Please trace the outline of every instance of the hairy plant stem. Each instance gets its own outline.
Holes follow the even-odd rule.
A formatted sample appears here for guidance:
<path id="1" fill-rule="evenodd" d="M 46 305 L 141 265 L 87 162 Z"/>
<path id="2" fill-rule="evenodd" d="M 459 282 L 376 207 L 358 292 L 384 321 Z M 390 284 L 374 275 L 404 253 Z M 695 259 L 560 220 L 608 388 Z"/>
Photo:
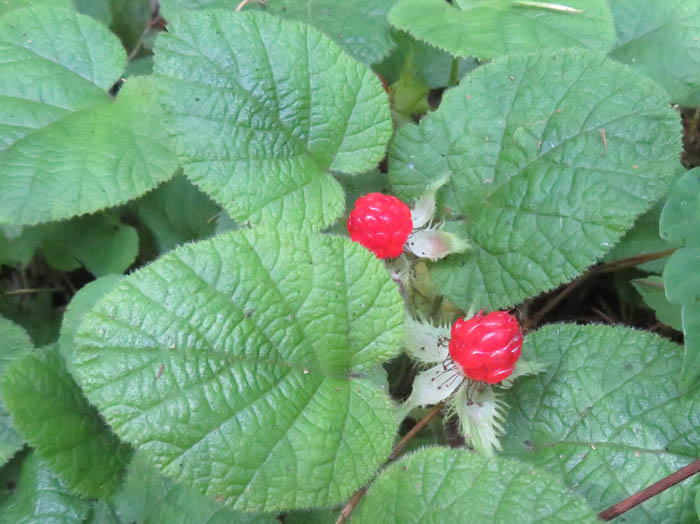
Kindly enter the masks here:
<path id="1" fill-rule="evenodd" d="M 590 270 L 571 282 L 559 293 L 552 298 L 524 324 L 523 329 L 527 331 L 537 326 L 543 317 L 561 302 L 565 298 L 573 292 L 578 286 L 592 277 L 598 275 L 617 271 L 633 267 L 648 262 L 669 256 L 678 248 L 675 248 L 658 252 L 642 254 L 610 262 L 596 267 Z"/>
<path id="2" fill-rule="evenodd" d="M 698 459 L 688 465 L 664 478 L 641 491 L 619 502 L 598 514 L 598 518 L 603 521 L 610 521 L 652 497 L 690 477 L 700 471 L 700 459 Z"/>
<path id="3" fill-rule="evenodd" d="M 445 403 L 441 402 L 436 405 L 418 422 L 410 429 L 394 447 L 386 462 L 378 472 L 380 472 L 400 455 L 409 441 L 413 438 L 442 410 Z M 335 523 L 336 524 L 344 524 L 354 509 L 366 493 L 370 483 L 362 487 L 355 492 L 346 505 L 341 511 Z"/>

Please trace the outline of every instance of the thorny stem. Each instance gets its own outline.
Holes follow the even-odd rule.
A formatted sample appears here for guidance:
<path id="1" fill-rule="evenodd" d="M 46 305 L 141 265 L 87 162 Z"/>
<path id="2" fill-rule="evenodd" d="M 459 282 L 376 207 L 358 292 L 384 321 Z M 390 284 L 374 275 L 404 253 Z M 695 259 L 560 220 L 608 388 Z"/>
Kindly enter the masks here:
<path id="1" fill-rule="evenodd" d="M 144 29 L 137 40 L 136 44 L 127 57 L 127 61 L 130 62 L 134 59 L 140 50 L 145 39 L 156 25 L 160 18 L 159 13 L 159 5 L 157 0 L 151 0 L 150 7 L 150 16 Z"/>
<path id="2" fill-rule="evenodd" d="M 558 294 L 550 300 L 535 314 L 526 322 L 523 328 L 526 331 L 538 325 L 541 319 L 555 307 L 565 298 L 573 292 L 578 286 L 592 277 L 598 275 L 613 272 L 632 267 L 668 256 L 675 252 L 677 248 L 674 248 L 663 251 L 643 254 L 614 261 L 594 268 L 590 270 L 571 282 Z"/>
<path id="3" fill-rule="evenodd" d="M 664 478 L 641 491 L 614 505 L 598 514 L 599 519 L 605 521 L 609 521 L 615 518 L 652 497 L 697 473 L 700 472 L 700 458 L 681 469 Z"/>
<path id="4" fill-rule="evenodd" d="M 384 467 L 398 457 L 402 453 L 408 442 L 418 434 L 443 408 L 444 403 L 440 402 L 431 409 L 416 425 L 412 427 L 394 447 L 385 464 Z M 367 492 L 368 486 L 366 485 L 356 491 L 345 506 L 341 511 L 335 523 L 336 524 L 344 524 L 354 509 Z"/>

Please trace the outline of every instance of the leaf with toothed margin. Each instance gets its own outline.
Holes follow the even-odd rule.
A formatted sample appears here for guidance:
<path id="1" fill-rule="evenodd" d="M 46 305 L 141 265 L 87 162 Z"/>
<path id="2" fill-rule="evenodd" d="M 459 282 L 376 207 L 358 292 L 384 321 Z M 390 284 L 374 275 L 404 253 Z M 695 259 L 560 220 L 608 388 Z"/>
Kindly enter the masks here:
<path id="1" fill-rule="evenodd" d="M 57 346 L 53 345 L 33 351 L 10 365 L 2 378 L 2 395 L 17 429 L 59 477 L 68 488 L 81 495 L 88 497 L 109 496 L 120 486 L 125 468 L 131 454 L 131 448 L 119 441 L 85 399 L 69 372 Z"/>
<path id="2" fill-rule="evenodd" d="M 36 452 L 32 452 L 24 460 L 21 466 L 20 474 L 16 489 L 8 496 L 0 500 L 0 522 L 10 524 L 83 524 L 90 515 L 91 505 L 89 501 L 71 493 L 67 488 L 54 474 L 48 465 L 41 461 Z"/>
<path id="3" fill-rule="evenodd" d="M 397 427 L 390 398 L 374 382 L 378 365 L 399 353 L 402 336 L 403 303 L 397 289 L 381 262 L 363 247 L 339 237 L 255 230 L 239 230 L 175 249 L 152 264 L 121 280 L 84 318 L 76 336 L 73 366 L 85 393 L 119 436 L 144 453 L 163 473 L 237 509 L 260 512 L 331 505 L 342 501 L 369 479 L 389 453 Z"/>
<path id="4" fill-rule="evenodd" d="M 3 116 L 0 137 L 0 223 L 29 224 L 62 219 L 96 211 L 135 198 L 171 176 L 177 167 L 177 158 L 168 148 L 168 138 L 161 125 L 161 116 L 156 93 L 150 80 L 144 78 L 129 80 L 114 101 L 106 92 L 119 78 L 126 64 L 124 51 L 116 37 L 99 22 L 71 10 L 40 6 L 11 11 L 0 18 L 0 53 L 3 57 L 0 67 L 0 112 Z"/>
<path id="5" fill-rule="evenodd" d="M 224 208 L 237 221 L 268 225 L 281 223 L 292 229 L 315 231 L 332 223 L 344 210 L 343 190 L 329 172 L 361 173 L 374 167 L 383 157 L 392 129 L 388 98 L 375 74 L 366 66 L 349 57 L 330 39 L 314 28 L 258 12 L 237 13 L 221 10 L 177 12 L 169 21 L 168 32 L 160 36 L 156 45 L 155 72 L 162 90 L 162 99 L 167 111 L 167 124 L 176 135 L 185 175 Z"/>
<path id="6" fill-rule="evenodd" d="M 389 21 L 397 28 L 406 31 L 416 38 L 457 56 L 474 56 L 486 58 L 545 49 L 581 47 L 605 53 L 614 45 L 615 37 L 610 10 L 606 0 L 568 0 L 562 4 L 581 12 L 571 12 L 534 5 L 538 2 L 521 2 L 510 0 L 459 0 L 449 3 L 442 0 L 398 0 L 389 13 Z"/>
<path id="7" fill-rule="evenodd" d="M 0 380 L 4 376 L 10 364 L 25 353 L 33 349 L 33 343 L 22 327 L 0 316 Z M 24 441 L 14 428 L 10 416 L 4 404 L 0 392 L 0 467 L 4 465 L 14 454 L 22 448 Z"/>
<path id="8" fill-rule="evenodd" d="M 354 58 L 369 65 L 376 63 L 389 54 L 394 45 L 387 14 L 395 0 L 355 0 L 351 2 L 339 2 L 335 0 L 275 0 L 258 6 L 251 2 L 247 5 L 246 9 L 260 8 L 279 17 L 305 22 L 325 33 Z M 161 0 L 161 9 L 167 19 L 178 10 L 189 9 L 235 8 L 239 3 L 228 0 Z"/>
<path id="9" fill-rule="evenodd" d="M 438 110 L 424 118 L 419 125 L 406 125 L 399 130 L 390 148 L 389 175 L 397 196 L 408 202 L 417 200 L 434 181 L 448 175 L 449 180 L 437 193 L 444 215 L 452 220 L 445 227 L 470 241 L 472 249 L 463 255 L 454 255 L 432 266 L 431 275 L 439 290 L 465 310 L 472 304 L 490 309 L 508 307 L 572 279 L 601 257 L 651 204 L 664 193 L 676 170 L 680 148 L 679 117 L 666 103 L 665 93 L 649 80 L 598 54 L 579 50 L 508 56 L 498 59 L 469 73 L 456 88 L 448 90 Z"/>
<path id="10" fill-rule="evenodd" d="M 681 392 L 676 381 L 682 364 L 682 348 L 656 335 L 623 327 L 563 324 L 553 324 L 526 336 L 522 355 L 546 363 L 546 371 L 540 375 L 519 379 L 505 397 L 510 407 L 503 444 L 504 453 L 547 468 L 560 475 L 569 486 L 586 497 L 597 512 L 628 497 L 696 459 L 700 454 L 700 389 L 697 384 L 687 392 Z M 697 522 L 692 500 L 699 479 L 695 478 L 661 493 L 625 514 L 627 522 L 644 523 L 674 522 L 679 523 Z"/>
<path id="11" fill-rule="evenodd" d="M 408 524 L 466 522 L 483 524 L 510 523 L 527 524 L 596 523 L 595 516 L 582 498 L 569 490 L 556 476 L 528 465 L 501 458 L 486 459 L 465 449 L 453 449 L 441 447 L 428 447 L 407 455 L 384 470 L 370 488 L 353 517 L 352 522 L 359 524 Z"/>

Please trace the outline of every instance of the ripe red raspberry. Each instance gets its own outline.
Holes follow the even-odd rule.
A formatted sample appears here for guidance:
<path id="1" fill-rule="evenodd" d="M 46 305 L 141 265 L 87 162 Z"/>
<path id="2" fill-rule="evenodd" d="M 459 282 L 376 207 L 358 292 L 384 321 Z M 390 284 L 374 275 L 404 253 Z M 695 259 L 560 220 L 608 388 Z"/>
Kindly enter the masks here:
<path id="1" fill-rule="evenodd" d="M 397 257 L 402 253 L 405 243 L 413 228 L 410 208 L 396 197 L 379 193 L 370 193 L 357 199 L 354 209 L 350 213 L 347 222 L 347 227 L 351 240 L 359 243 L 371 251 L 380 259 Z"/>
<path id="2" fill-rule="evenodd" d="M 449 350 L 451 357 L 465 376 L 476 381 L 482 381 L 492 384 L 500 382 L 509 376 L 513 371 L 516 362 L 521 354 L 523 339 L 517 319 L 506 311 L 496 311 L 483 316 L 483 310 L 466 322 L 461 316 L 452 326 Z"/>

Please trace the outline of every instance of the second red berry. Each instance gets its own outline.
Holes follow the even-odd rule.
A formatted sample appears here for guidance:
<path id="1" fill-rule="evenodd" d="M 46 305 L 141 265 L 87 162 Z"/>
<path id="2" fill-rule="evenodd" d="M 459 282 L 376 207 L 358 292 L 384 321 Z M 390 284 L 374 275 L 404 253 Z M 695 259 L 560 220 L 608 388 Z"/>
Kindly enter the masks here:
<path id="1" fill-rule="evenodd" d="M 449 347 L 450 355 L 460 371 L 470 379 L 494 384 L 502 381 L 512 373 L 516 362 L 521 354 L 523 339 L 519 324 L 516 318 L 505 311 L 495 311 L 483 316 L 483 310 L 466 322 L 461 316 L 452 326 Z"/>
<path id="2" fill-rule="evenodd" d="M 395 196 L 378 193 L 371 193 L 358 198 L 354 208 L 351 212 L 346 223 L 351 240 L 359 243 L 371 251 L 380 259 L 397 257 L 401 254 L 408 237 L 413 230 L 413 226 L 410 208 Z"/>

